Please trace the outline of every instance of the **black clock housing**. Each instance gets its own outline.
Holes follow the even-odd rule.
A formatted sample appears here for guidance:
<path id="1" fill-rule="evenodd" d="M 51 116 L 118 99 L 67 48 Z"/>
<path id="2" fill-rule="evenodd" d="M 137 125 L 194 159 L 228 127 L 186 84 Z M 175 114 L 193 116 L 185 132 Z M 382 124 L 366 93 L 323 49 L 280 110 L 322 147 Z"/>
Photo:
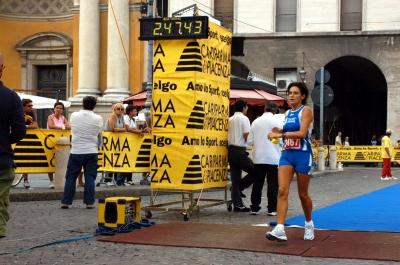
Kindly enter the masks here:
<path id="1" fill-rule="evenodd" d="M 194 17 L 177 17 L 155 18 L 145 18 L 139 19 L 140 23 L 140 35 L 139 40 L 151 40 L 174 39 L 195 39 L 208 38 L 208 16 L 196 16 Z"/>

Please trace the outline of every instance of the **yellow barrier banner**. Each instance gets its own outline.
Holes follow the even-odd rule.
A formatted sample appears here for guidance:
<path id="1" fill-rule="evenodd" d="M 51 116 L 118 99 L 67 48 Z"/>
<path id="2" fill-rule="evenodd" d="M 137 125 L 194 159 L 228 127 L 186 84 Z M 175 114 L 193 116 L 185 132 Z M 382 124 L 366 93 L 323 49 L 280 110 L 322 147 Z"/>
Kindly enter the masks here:
<path id="1" fill-rule="evenodd" d="M 337 162 L 352 162 L 350 163 L 359 162 L 382 162 L 381 151 L 381 146 L 335 146 L 336 150 L 336 158 Z M 400 161 L 400 149 L 393 146 L 392 151 L 393 161 Z M 314 161 L 318 162 L 318 148 L 313 146 L 314 157 Z M 325 161 L 327 161 L 329 154 L 328 150 L 328 146 L 324 146 L 324 153 Z M 332 146 L 329 147 L 332 148 Z"/>
<path id="2" fill-rule="evenodd" d="M 131 133 L 125 133 L 103 132 L 103 146 L 99 150 L 99 155 L 98 159 L 99 171 L 114 172 L 150 172 L 150 152 L 152 139 L 150 134 L 145 134 L 144 137 L 140 137 L 140 135 Z"/>
<path id="3" fill-rule="evenodd" d="M 223 135 L 213 132 L 204 133 L 200 131 L 192 131 L 172 133 L 165 135 L 153 135 L 155 144 L 151 147 L 151 188 L 157 188 L 195 190 L 216 187 L 225 187 L 227 182 L 228 172 L 227 139 Z"/>
<path id="4" fill-rule="evenodd" d="M 138 134 L 126 133 L 117 133 L 103 132 L 103 146 L 99 150 L 99 155 L 98 170 L 112 172 L 150 172 L 150 151 L 152 139 L 150 133 L 141 138 Z M 55 173 L 55 145 L 58 138 L 63 136 L 71 139 L 71 132 L 60 130 L 28 130 L 25 138 L 13 146 L 15 154 L 15 162 L 17 165 L 16 173 Z"/>
<path id="5" fill-rule="evenodd" d="M 227 153 L 227 132 L 214 131 L 190 130 L 184 130 L 166 134 L 145 134 L 143 138 L 136 134 L 128 133 L 117 133 L 103 132 L 103 147 L 99 149 L 99 155 L 98 170 L 110 172 L 149 172 L 152 167 L 152 186 L 166 188 L 178 188 L 193 189 L 225 186 L 225 180 Z M 55 173 L 55 143 L 60 136 L 71 138 L 70 131 L 56 130 L 28 130 L 25 138 L 13 146 L 15 154 L 15 161 L 17 165 L 16 173 Z M 349 147 L 337 147 L 337 162 L 381 162 L 381 146 L 351 146 Z M 197 158 L 202 159 L 208 157 L 217 162 L 208 163 L 201 160 L 197 173 L 201 175 L 202 183 L 199 177 L 196 183 L 187 182 L 181 183 L 189 169 L 188 164 L 191 158 L 194 162 Z M 392 148 L 393 161 L 400 161 L 400 148 Z M 175 168 L 168 168 L 168 164 L 160 163 L 159 158 L 165 156 Z M 163 179 L 159 174 L 164 171 L 168 172 L 168 181 Z M 318 148 L 313 148 L 315 163 L 318 159 Z M 324 146 L 325 161 L 328 161 L 328 147 Z"/>
<path id="6" fill-rule="evenodd" d="M 16 173 L 55 173 L 55 159 L 54 152 L 56 140 L 62 136 L 66 137 L 70 139 L 70 131 L 56 130 L 30 130 L 27 130 L 26 137 L 14 145 L 14 153 L 15 157 L 14 160 L 17 166 Z"/>
<path id="7" fill-rule="evenodd" d="M 342 147 L 338 146 L 336 153 L 337 161 L 340 162 L 382 162 L 382 158 L 381 156 L 382 150 L 381 146 L 354 146 Z M 392 148 L 392 156 L 395 158 L 392 160 L 400 160 L 400 149 Z"/>

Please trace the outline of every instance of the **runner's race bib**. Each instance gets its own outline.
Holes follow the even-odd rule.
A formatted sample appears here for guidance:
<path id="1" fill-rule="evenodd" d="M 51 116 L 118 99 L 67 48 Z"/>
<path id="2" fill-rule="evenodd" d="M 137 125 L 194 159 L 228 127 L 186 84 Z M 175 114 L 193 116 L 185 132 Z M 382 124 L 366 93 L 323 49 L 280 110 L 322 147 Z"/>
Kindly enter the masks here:
<path id="1" fill-rule="evenodd" d="M 285 145 L 284 149 L 299 149 L 300 147 L 300 139 L 289 139 L 285 138 Z"/>

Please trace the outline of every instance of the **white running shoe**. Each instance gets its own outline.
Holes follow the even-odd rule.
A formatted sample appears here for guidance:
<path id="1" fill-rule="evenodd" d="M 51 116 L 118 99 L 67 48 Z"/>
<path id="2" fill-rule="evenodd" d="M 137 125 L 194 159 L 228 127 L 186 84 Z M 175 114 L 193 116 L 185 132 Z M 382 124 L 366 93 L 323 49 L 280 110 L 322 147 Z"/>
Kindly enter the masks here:
<path id="1" fill-rule="evenodd" d="M 54 181 L 50 181 L 49 189 L 50 187 L 50 189 L 54 189 L 55 188 Z"/>
<path id="2" fill-rule="evenodd" d="M 305 240 L 313 240 L 314 238 L 314 225 L 312 224 L 310 225 L 305 225 L 304 241 Z"/>
<path id="3" fill-rule="evenodd" d="M 287 241 L 286 233 L 285 232 L 283 228 L 275 226 L 275 228 L 271 231 L 267 232 L 266 235 L 267 239 L 272 240 L 270 241 L 275 241 L 282 242 Z"/>
<path id="4" fill-rule="evenodd" d="M 381 177 L 381 180 L 391 180 L 391 178 L 389 177 Z"/>
<path id="5" fill-rule="evenodd" d="M 28 180 L 25 180 L 23 184 L 23 186 L 27 189 L 31 188 L 30 187 L 30 184 Z"/>
<path id="6" fill-rule="evenodd" d="M 392 180 L 397 180 L 397 178 L 392 176 L 392 177 L 389 178 Z"/>

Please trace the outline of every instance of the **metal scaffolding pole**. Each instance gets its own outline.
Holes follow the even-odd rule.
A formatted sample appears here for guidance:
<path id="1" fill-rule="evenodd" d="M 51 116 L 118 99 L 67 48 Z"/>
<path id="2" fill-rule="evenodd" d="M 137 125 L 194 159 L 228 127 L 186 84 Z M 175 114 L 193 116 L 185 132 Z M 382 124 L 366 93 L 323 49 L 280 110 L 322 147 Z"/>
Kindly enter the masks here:
<path id="1" fill-rule="evenodd" d="M 147 73 L 146 92 L 146 96 L 147 98 L 145 104 L 144 103 L 145 109 L 145 113 L 146 121 L 148 121 L 149 120 L 152 100 L 152 86 L 153 80 L 152 82 L 153 72 L 153 51 L 154 41 L 149 39 L 148 44 L 148 60 Z M 153 17 L 153 4 L 154 0 L 149 0 L 148 3 L 148 17 L 151 18 Z"/>

